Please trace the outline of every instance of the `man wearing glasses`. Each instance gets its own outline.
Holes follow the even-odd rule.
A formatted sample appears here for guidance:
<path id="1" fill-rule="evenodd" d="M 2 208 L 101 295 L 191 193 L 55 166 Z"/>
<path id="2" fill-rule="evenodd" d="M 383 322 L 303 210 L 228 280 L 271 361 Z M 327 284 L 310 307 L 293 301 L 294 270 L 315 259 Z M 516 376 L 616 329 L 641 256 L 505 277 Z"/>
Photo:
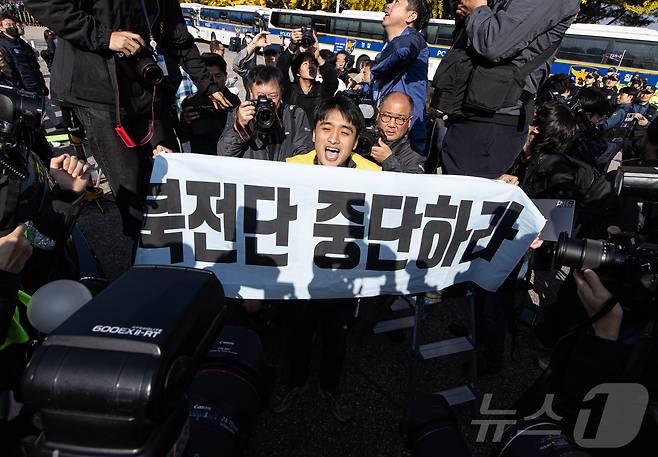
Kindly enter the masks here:
<path id="1" fill-rule="evenodd" d="M 283 104 L 282 97 L 282 84 L 283 74 L 278 68 L 263 65 L 259 65 L 250 70 L 247 76 L 248 89 L 253 98 L 244 102 L 227 119 L 227 125 L 217 144 L 217 155 L 276 161 L 283 161 L 287 158 L 313 149 L 313 141 L 308 119 L 304 111 L 299 106 Z"/>
<path id="2" fill-rule="evenodd" d="M 414 120 L 413 111 L 413 99 L 405 93 L 396 91 L 390 93 L 385 96 L 379 108 L 379 114 L 377 120 L 380 137 L 377 144 L 372 148 L 371 157 L 381 164 L 383 171 L 421 174 L 425 172 L 425 158 L 412 149 L 409 137 L 409 131 Z"/>

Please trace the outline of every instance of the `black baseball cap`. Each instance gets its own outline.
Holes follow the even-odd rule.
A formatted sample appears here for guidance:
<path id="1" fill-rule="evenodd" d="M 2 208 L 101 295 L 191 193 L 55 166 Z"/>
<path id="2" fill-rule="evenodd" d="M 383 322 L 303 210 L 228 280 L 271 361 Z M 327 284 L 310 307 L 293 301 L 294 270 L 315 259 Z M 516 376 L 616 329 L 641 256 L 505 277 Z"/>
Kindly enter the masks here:
<path id="1" fill-rule="evenodd" d="M 639 91 L 642 93 L 646 93 L 653 94 L 655 91 L 656 90 L 654 86 L 646 86 Z"/>
<path id="2" fill-rule="evenodd" d="M 618 81 L 620 80 L 619 75 L 616 73 L 610 73 L 606 75 L 608 79 L 612 79 Z"/>
<path id="3" fill-rule="evenodd" d="M 283 46 L 279 44 L 278 44 L 273 43 L 269 44 L 263 48 L 263 54 L 274 53 L 278 54 L 282 54 L 284 50 Z"/>

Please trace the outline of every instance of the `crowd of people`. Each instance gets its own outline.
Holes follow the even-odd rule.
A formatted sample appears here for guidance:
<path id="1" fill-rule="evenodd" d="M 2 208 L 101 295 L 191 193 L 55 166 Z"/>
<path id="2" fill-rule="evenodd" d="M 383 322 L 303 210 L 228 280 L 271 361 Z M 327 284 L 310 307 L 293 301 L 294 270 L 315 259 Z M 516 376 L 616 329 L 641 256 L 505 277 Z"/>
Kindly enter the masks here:
<path id="1" fill-rule="evenodd" d="M 68 0 L 26 0 L 27 9 L 46 27 L 46 48 L 41 54 L 51 72 L 49 89 L 39 68 L 37 52 L 21 38 L 25 29 L 9 13 L 0 17 L 0 84 L 47 96 L 63 110 L 65 123 L 74 122 L 84 128 L 90 151 L 105 174 L 121 214 L 124 235 L 138 245 L 150 175 L 156 155 L 180 152 L 415 174 L 437 173 L 495 179 L 519 186 L 532 198 L 574 199 L 577 207 L 575 223 L 578 237 L 607 238 L 611 226 L 634 234 L 642 223 L 642 206 L 619 197 L 608 172 L 613 159 L 658 160 L 658 107 L 651 102 L 656 90 L 638 75 L 622 88 L 617 68 L 588 73 L 581 81 L 564 74 L 550 75 L 550 64 L 569 25 L 576 19 L 580 1 L 509 0 L 505 1 L 463 0 L 453 3 L 457 26 L 453 45 L 431 81 L 427 81 L 429 49 L 422 33 L 432 11 L 427 0 L 389 0 L 382 23 L 386 39 L 381 53 L 357 72 L 352 72 L 349 52 L 321 49 L 317 37 L 300 28 L 292 31 L 287 47 L 270 41 L 268 31 L 257 33 L 237 51 L 232 68 L 243 84 L 245 99 L 239 98 L 238 80 L 229 80 L 224 44 L 211 41 L 210 52 L 200 53 L 187 28 L 177 0 L 72 2 Z M 296 301 L 285 308 L 289 384 L 271 405 L 274 412 L 285 413 L 308 390 L 310 358 L 316 332 L 322 333 L 321 370 L 318 390 L 337 420 L 348 423 L 357 413 L 340 385 L 349 330 L 357 312 L 357 299 Z M 9 340 L 21 323 L 16 298 L 24 267 L 34 250 L 22 235 L 25 228 L 20 224 L 0 238 L 0 345 L 0 361 L 20 367 L 28 342 Z M 480 356 L 477 368 L 482 375 L 501 371 L 520 264 L 496 293 L 476 289 L 476 322 Z M 77 202 L 89 169 L 83 158 L 67 155 L 50 160 L 50 171 L 61 188 L 53 201 L 65 194 L 67 203 Z M 597 315 L 612 297 L 593 271 L 572 275 L 574 295 L 577 289 L 585 319 Z M 610 341 L 618 341 L 624 312 L 618 304 L 594 325 L 589 348 L 608 351 Z M 378 109 L 369 127 L 377 136 L 365 151 L 354 152 L 367 123 L 354 98 L 371 101 Z M 437 149 L 427 138 L 438 120 L 444 139 Z M 548 331 L 542 343 L 559 351 L 558 338 Z M 3 380 L 0 390 L 16 390 L 16 376 Z M 390 296 L 368 301 L 367 306 L 388 307 Z M 439 168 L 427 166 L 432 153 L 440 155 Z M 590 374 L 591 383 L 605 380 L 608 373 Z M 262 304 L 244 303 L 256 315 Z M 52 159 L 43 143 L 38 156 Z M 629 354 L 614 352 L 619 361 Z"/>

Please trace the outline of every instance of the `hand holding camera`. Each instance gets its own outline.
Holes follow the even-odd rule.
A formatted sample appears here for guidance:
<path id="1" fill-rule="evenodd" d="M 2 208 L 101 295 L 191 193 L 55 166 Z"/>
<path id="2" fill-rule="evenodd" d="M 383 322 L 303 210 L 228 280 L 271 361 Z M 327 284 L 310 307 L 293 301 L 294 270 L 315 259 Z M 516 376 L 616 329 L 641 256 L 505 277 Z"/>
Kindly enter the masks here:
<path id="1" fill-rule="evenodd" d="M 4 236 L 0 237 L 0 271 L 4 271 L 13 274 L 19 274 L 23 269 L 25 264 L 32 254 L 32 247 L 29 241 L 24 235 L 26 228 L 25 224 L 20 224 L 11 232 Z"/>
<path id="2" fill-rule="evenodd" d="M 392 155 L 392 151 L 389 146 L 385 144 L 381 137 L 377 139 L 377 144 L 372 147 L 371 153 L 371 157 L 375 159 L 378 163 L 382 163 L 386 160 Z"/>
<path id="3" fill-rule="evenodd" d="M 115 52 L 128 56 L 137 55 L 140 51 L 146 45 L 142 37 L 138 34 L 127 31 L 115 31 L 111 33 L 109 45 L 109 49 Z"/>
<path id="4" fill-rule="evenodd" d="M 574 277 L 576 281 L 578 295 L 586 311 L 590 317 L 595 315 L 612 297 L 612 295 L 601 282 L 598 275 L 592 270 L 587 269 L 583 271 L 574 271 Z M 608 339 L 616 341 L 619 335 L 619 329 L 623 315 L 623 311 L 619 303 L 616 303 L 614 307 L 597 321 L 593 325 L 596 335 L 602 338 Z"/>
<path id="5" fill-rule="evenodd" d="M 238 123 L 242 128 L 246 129 L 249 124 L 255 117 L 256 112 L 256 108 L 251 100 L 247 100 L 241 103 L 237 111 L 236 119 Z"/>
<path id="6" fill-rule="evenodd" d="M 268 45 L 267 38 L 270 32 L 265 31 L 259 32 L 247 46 L 252 52 L 259 48 L 263 48 Z"/>

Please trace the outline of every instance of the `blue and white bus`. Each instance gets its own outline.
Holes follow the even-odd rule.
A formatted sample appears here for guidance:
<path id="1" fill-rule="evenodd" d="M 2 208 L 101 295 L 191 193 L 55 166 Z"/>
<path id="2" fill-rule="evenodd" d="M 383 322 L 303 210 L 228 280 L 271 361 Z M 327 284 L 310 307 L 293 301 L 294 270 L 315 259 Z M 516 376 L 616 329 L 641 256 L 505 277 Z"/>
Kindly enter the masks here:
<path id="1" fill-rule="evenodd" d="M 650 85 L 658 85 L 658 31 L 643 28 L 582 24 L 574 24 L 568 29 L 552 69 L 552 73 L 569 73 L 575 78 L 581 78 L 588 72 L 599 69 L 604 75 L 609 67 L 618 67 L 622 84 L 626 83 L 636 74 L 648 79 Z M 339 14 L 296 10 L 274 9 L 270 12 L 269 32 L 284 37 L 290 36 L 290 31 L 303 25 L 314 27 L 322 47 L 336 51 L 345 49 L 353 54 L 358 69 L 366 60 L 372 60 L 383 47 L 384 30 L 381 24 L 384 13 L 346 10 Z M 455 28 L 454 21 L 432 19 L 424 32 L 429 46 L 430 54 L 428 79 L 432 79 L 438 65 L 452 44 L 452 36 Z"/>
<path id="2" fill-rule="evenodd" d="M 207 41 L 216 40 L 228 45 L 231 38 L 237 35 L 243 36 L 247 33 L 256 34 L 260 27 L 266 28 L 269 9 L 257 6 L 245 5 L 226 7 L 217 7 L 194 4 L 180 4 L 190 32 L 195 38 Z"/>
<path id="3" fill-rule="evenodd" d="M 382 22 L 383 12 L 344 10 L 339 14 L 322 11 L 309 11 L 289 9 L 271 9 L 253 6 L 213 7 L 194 4 L 182 4 L 190 32 L 197 38 L 205 40 L 217 39 L 227 44 L 237 29 L 241 35 L 247 32 L 255 33 L 264 25 L 264 21 L 269 17 L 268 29 L 275 41 L 282 42 L 290 36 L 291 30 L 304 26 L 312 26 L 316 32 L 322 48 L 337 51 L 344 49 L 352 54 L 359 69 L 365 61 L 372 60 L 382 50 L 385 36 Z M 618 67 L 622 84 L 629 82 L 631 77 L 637 74 L 647 79 L 650 85 L 658 85 L 658 31 L 642 28 L 584 24 L 573 24 L 567 32 L 552 68 L 552 73 L 568 73 L 577 79 L 596 69 L 605 74 L 608 67 Z M 432 79 L 440 62 L 452 44 L 452 37 L 455 27 L 453 20 L 431 19 L 424 32 L 430 49 L 428 79 Z"/>

